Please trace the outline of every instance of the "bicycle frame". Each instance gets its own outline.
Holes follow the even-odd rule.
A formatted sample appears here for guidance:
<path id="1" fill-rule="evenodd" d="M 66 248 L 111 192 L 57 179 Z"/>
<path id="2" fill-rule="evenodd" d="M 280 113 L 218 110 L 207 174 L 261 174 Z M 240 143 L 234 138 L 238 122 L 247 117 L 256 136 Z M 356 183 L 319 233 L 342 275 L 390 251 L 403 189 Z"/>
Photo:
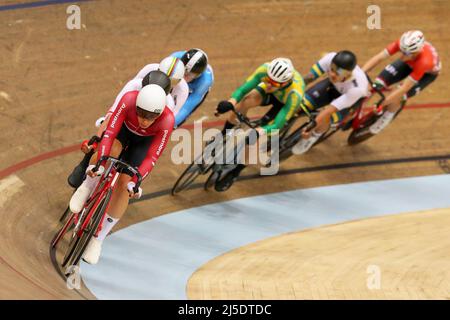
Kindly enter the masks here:
<path id="1" fill-rule="evenodd" d="M 112 157 L 102 157 L 97 163 L 97 164 L 93 171 L 97 171 L 101 163 L 107 160 L 111 161 L 110 162 L 108 167 L 102 175 L 102 177 L 94 190 L 92 194 L 87 201 L 81 215 L 78 220 L 80 220 L 85 210 L 89 207 L 91 207 L 86 218 L 81 226 L 76 232 L 78 237 L 81 237 L 82 233 L 86 228 L 90 221 L 95 211 L 94 209 L 98 207 L 99 203 L 103 200 L 104 196 L 109 189 L 114 190 L 118 179 L 121 173 L 117 171 L 116 164 L 118 163 L 123 166 L 127 166 L 125 163 L 119 160 Z M 140 185 L 142 178 L 138 171 L 136 169 L 129 167 L 132 172 L 138 176 L 138 181 L 135 188 L 136 193 Z M 102 219 L 98 228 L 95 233 L 96 234 L 101 230 L 103 219 Z M 109 202 L 106 207 L 105 211 L 106 213 L 109 206 Z M 92 201 L 95 201 L 93 205 L 92 206 Z M 101 184 L 105 181 L 104 185 Z M 77 227 L 76 225 L 75 231 Z"/>

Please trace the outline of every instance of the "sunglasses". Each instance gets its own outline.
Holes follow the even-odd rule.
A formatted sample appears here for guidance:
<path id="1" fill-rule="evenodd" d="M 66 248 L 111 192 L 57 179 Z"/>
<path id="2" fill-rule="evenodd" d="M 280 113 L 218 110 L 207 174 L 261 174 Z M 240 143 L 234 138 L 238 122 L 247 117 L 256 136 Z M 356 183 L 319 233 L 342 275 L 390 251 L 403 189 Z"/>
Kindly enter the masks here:
<path id="1" fill-rule="evenodd" d="M 281 83 L 273 80 L 269 77 L 267 77 L 267 81 L 265 81 L 271 85 L 271 86 L 279 88 L 280 87 L 286 86 L 285 85 L 289 82 L 283 82 Z"/>
<path id="2" fill-rule="evenodd" d="M 337 67 L 336 65 L 332 64 L 330 70 L 331 68 L 331 71 L 340 76 L 343 76 L 344 78 L 348 78 L 352 75 L 352 71 L 351 71 Z"/>
<path id="3" fill-rule="evenodd" d="M 139 107 L 136 107 L 136 112 L 138 117 L 143 118 L 147 120 L 153 120 L 159 117 L 160 115 L 160 113 L 151 112 L 143 109 Z"/>

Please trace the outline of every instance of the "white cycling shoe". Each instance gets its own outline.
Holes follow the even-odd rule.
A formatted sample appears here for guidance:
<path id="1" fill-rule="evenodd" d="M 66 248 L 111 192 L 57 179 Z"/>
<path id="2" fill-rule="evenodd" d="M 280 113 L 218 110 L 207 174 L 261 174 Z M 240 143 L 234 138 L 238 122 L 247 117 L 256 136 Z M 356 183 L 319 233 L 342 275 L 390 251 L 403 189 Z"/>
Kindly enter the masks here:
<path id="1" fill-rule="evenodd" d="M 395 113 L 389 112 L 384 112 L 382 116 L 372 125 L 370 127 L 369 132 L 375 135 L 379 133 L 380 132 L 390 124 L 393 119 L 395 115 Z"/>
<path id="2" fill-rule="evenodd" d="M 312 134 L 310 138 L 306 139 L 302 139 L 292 148 L 292 152 L 296 155 L 298 155 L 306 153 L 317 141 L 321 136 L 321 134 Z"/>
<path id="3" fill-rule="evenodd" d="M 83 256 L 83 260 L 87 263 L 94 265 L 98 263 L 101 252 L 102 245 L 102 241 L 98 240 L 96 237 L 92 237 L 92 238 L 89 243 Z"/>
<path id="4" fill-rule="evenodd" d="M 69 205 L 71 212 L 75 213 L 79 213 L 83 209 L 84 205 L 89 197 L 91 191 L 92 190 L 83 183 L 76 191 L 71 197 Z"/>

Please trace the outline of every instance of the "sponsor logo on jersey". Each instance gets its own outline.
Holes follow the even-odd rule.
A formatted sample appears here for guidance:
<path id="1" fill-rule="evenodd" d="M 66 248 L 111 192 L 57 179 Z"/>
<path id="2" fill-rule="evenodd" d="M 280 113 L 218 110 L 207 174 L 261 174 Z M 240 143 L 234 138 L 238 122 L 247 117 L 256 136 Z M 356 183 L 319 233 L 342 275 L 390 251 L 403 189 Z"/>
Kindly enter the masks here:
<path id="1" fill-rule="evenodd" d="M 157 153 L 155 153 L 159 156 L 165 144 L 167 138 L 168 132 L 168 130 L 164 130 L 164 134 L 161 142 L 157 150 Z"/>
<path id="2" fill-rule="evenodd" d="M 118 119 L 118 118 L 125 107 L 126 107 L 125 103 L 123 103 L 121 107 L 119 109 L 114 117 L 112 122 L 111 123 L 111 128 L 115 128 L 115 125 Z"/>

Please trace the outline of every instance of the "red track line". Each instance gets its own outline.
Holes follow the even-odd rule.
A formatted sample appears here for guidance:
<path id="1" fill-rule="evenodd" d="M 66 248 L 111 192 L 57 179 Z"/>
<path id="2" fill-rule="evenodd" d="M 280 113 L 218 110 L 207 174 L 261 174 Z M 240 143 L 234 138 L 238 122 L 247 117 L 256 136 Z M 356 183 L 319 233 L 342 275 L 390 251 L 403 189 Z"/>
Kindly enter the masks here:
<path id="1" fill-rule="evenodd" d="M 52 151 L 39 155 L 6 168 L 0 171 L 0 180 L 18 171 L 33 165 L 39 162 L 43 161 L 59 156 L 76 151 L 79 147 L 79 144 L 77 144 Z M 446 103 L 433 103 L 421 104 L 409 105 L 404 108 L 413 110 L 415 109 L 436 108 L 450 108 L 450 102 Z M 212 127 L 216 127 L 224 123 L 222 121 L 213 121 L 209 122 L 204 122 L 202 126 L 208 128 Z M 180 127 L 190 130 L 194 128 L 194 124 L 190 124 Z"/>

